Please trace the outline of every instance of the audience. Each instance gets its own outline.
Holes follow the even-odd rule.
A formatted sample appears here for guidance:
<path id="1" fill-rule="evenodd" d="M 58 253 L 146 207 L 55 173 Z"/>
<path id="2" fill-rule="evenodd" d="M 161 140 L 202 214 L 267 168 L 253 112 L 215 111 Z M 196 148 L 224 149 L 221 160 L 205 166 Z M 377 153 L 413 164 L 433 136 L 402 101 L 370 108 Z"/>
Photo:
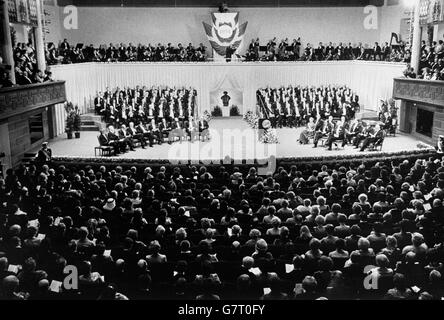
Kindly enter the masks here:
<path id="1" fill-rule="evenodd" d="M 205 46 L 201 43 L 197 48 L 190 43 L 186 48 L 180 42 L 176 47 L 169 43 L 166 45 L 159 43 L 156 47 L 150 44 L 146 45 L 139 44 L 136 48 L 131 42 L 127 46 L 121 43 L 117 46 L 111 43 L 108 45 L 101 45 L 95 48 L 92 44 L 88 46 L 78 45 L 75 48 L 72 44 L 71 46 L 65 38 L 60 44 L 58 48 L 52 43 L 47 44 L 45 51 L 47 62 L 50 64 L 57 64 L 61 63 L 65 64 L 87 62 L 132 62 L 136 61 L 155 62 L 179 62 L 192 61 L 197 62 L 206 60 L 207 50 Z"/>
<path id="2" fill-rule="evenodd" d="M 439 42 L 434 41 L 431 46 L 427 46 L 425 41 L 422 42 L 420 63 L 419 64 L 419 70 L 418 74 L 415 73 L 413 68 L 409 65 L 404 72 L 404 76 L 408 78 L 417 78 L 427 80 L 444 80 L 444 41 L 439 39 Z"/>
<path id="3" fill-rule="evenodd" d="M 340 43 L 336 44 L 331 42 L 325 45 L 321 42 L 316 46 L 309 43 L 303 48 L 301 38 L 290 40 L 286 38 L 279 42 L 276 37 L 267 42 L 266 45 L 261 44 L 259 38 L 251 40 L 245 53 L 241 58 L 245 61 L 318 61 L 341 60 L 362 60 L 400 62 L 410 62 L 411 52 L 404 43 L 393 45 L 386 43 L 382 44 L 376 43 L 372 45 L 364 44 Z M 53 43 L 47 44 L 45 51 L 48 64 L 65 64 L 87 62 L 131 62 L 135 61 L 166 62 L 206 61 L 209 59 L 207 49 L 202 43 L 197 47 L 190 43 L 187 47 L 179 43 L 177 47 L 169 43 L 165 45 L 160 43 L 156 46 L 139 44 L 136 46 L 131 43 L 127 45 L 122 43 L 96 46 L 92 44 L 85 46 L 81 44 L 73 46 L 65 39 L 57 46 Z"/>
<path id="4" fill-rule="evenodd" d="M 8 170 L 5 179 L 0 179 L 0 256 L 0 291 L 2 299 L 62 299 L 66 298 L 120 300 L 157 298 L 211 300 L 242 298 L 270 300 L 293 299 L 441 299 L 444 252 L 443 206 L 444 160 L 432 158 L 424 160 L 413 157 L 402 160 L 351 162 L 326 165 L 306 164 L 278 168 L 276 174 L 264 178 L 256 176 L 254 168 L 213 166 L 199 168 L 192 166 L 144 168 L 114 166 L 64 165 L 53 163 L 22 165 L 16 170 Z M 66 266 L 78 268 L 79 288 L 66 288 L 63 284 Z M 335 197 L 334 188 L 348 197 Z M 417 210 L 416 201 L 422 202 L 422 210 Z M 366 278 L 372 279 L 368 288 Z"/>
<path id="5" fill-rule="evenodd" d="M 26 85 L 36 83 L 41 83 L 45 82 L 52 81 L 52 76 L 50 71 L 46 70 L 39 70 L 37 64 L 36 51 L 32 44 L 18 43 L 13 49 L 15 67 L 16 85 Z"/>

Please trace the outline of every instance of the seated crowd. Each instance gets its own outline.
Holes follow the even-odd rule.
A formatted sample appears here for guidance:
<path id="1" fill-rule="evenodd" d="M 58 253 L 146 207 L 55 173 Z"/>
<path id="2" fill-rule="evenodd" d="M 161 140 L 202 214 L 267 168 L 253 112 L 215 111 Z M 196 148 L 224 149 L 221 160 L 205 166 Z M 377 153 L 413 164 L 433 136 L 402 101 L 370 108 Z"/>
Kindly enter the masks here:
<path id="1" fill-rule="evenodd" d="M 309 43 L 303 49 L 300 38 L 294 40 L 290 43 L 288 38 L 282 39 L 279 44 L 276 38 L 269 41 L 266 46 L 261 46 L 258 38 L 251 41 L 247 52 L 245 56 L 246 61 L 319 61 L 342 60 L 372 60 L 398 62 L 410 62 L 410 50 L 402 43 L 393 47 L 386 42 L 382 47 L 379 43 L 375 43 L 373 47 L 360 43 L 356 45 L 351 43 L 346 44 L 341 42 L 337 44 L 330 42 L 327 46 L 321 42 L 316 47 Z"/>
<path id="2" fill-rule="evenodd" d="M 37 64 L 36 51 L 32 44 L 18 43 L 13 49 L 15 68 L 15 73 L 16 81 L 17 85 L 24 85 L 36 83 L 41 83 L 45 82 L 52 81 L 52 73 L 48 70 L 39 70 Z"/>
<path id="3" fill-rule="evenodd" d="M 315 46 L 309 43 L 303 48 L 301 38 L 294 39 L 291 43 L 287 37 L 279 42 L 276 37 L 261 46 L 259 38 L 252 40 L 242 58 L 246 61 L 318 61 L 341 60 L 372 60 L 396 62 L 409 62 L 411 57 L 410 49 L 403 43 L 396 45 L 390 45 L 386 42 L 382 45 L 376 43 L 372 46 L 362 44 L 342 43 L 337 44 L 330 42 L 324 45 L 322 42 Z M 197 48 L 191 43 L 186 47 L 179 43 L 177 47 L 169 43 L 165 45 L 160 43 L 156 46 L 139 44 L 136 46 L 131 43 L 127 45 L 121 43 L 117 46 L 113 44 L 96 46 L 92 44 L 88 46 L 79 45 L 73 46 L 65 39 L 57 46 L 53 43 L 48 44 L 45 51 L 48 64 L 63 64 L 87 62 L 129 62 L 136 61 L 165 62 L 208 61 L 208 55 L 207 48 L 201 43 Z"/>
<path id="4" fill-rule="evenodd" d="M 165 62 L 206 61 L 206 47 L 201 43 L 197 48 L 190 43 L 186 48 L 180 42 L 176 48 L 170 43 L 164 45 L 160 43 L 156 46 L 138 44 L 137 48 L 130 42 L 128 46 L 121 43 L 117 46 L 110 43 L 109 46 L 103 45 L 96 47 L 92 44 L 88 46 L 76 46 L 70 45 L 66 39 L 61 43 L 58 48 L 52 43 L 48 44 L 45 53 L 48 64 L 56 64 L 60 63 L 65 64 L 87 62 L 132 62 L 136 61 L 155 62 Z"/>
<path id="5" fill-rule="evenodd" d="M 375 150 L 377 148 L 382 148 L 387 133 L 395 134 L 397 126 L 397 119 L 385 114 L 384 123 L 373 123 L 354 119 L 348 120 L 344 115 L 336 122 L 331 114 L 327 119 L 319 115 L 315 121 L 313 117 L 310 117 L 305 129 L 301 134 L 299 140 L 299 144 L 309 144 L 312 138 L 314 149 L 318 147 L 319 142 L 322 142 L 329 152 L 331 151 L 334 143 L 337 147 L 340 142 L 343 149 L 347 145 L 351 145 L 363 152 L 367 149 Z"/>
<path id="6" fill-rule="evenodd" d="M 165 88 L 155 87 L 149 88 L 136 86 L 136 88 L 118 88 L 112 92 L 108 87 L 104 93 L 99 92 L 94 101 L 95 110 L 108 125 L 108 130 L 102 130 L 99 140 L 101 146 L 113 146 L 115 155 L 128 149 L 134 150 L 134 139 L 139 140 L 143 149 L 147 145 L 153 146 L 154 140 L 160 145 L 166 137 L 170 145 L 177 137 L 180 141 L 190 138 L 191 142 L 202 137 L 204 141 L 209 138 L 208 130 L 209 126 L 207 121 L 203 118 L 197 119 L 196 115 L 197 109 L 196 105 L 197 91 L 192 88 Z"/>
<path id="7" fill-rule="evenodd" d="M 259 114 L 260 118 L 266 118 L 270 120 L 273 128 L 292 127 L 298 127 L 308 122 L 310 117 L 317 118 L 318 116 L 325 117 L 333 116 L 338 118 L 344 116 L 348 119 L 353 119 L 360 108 L 359 103 L 359 96 L 346 86 L 330 86 L 312 87 L 291 86 L 272 89 L 268 87 L 257 91 L 257 104 L 259 107 Z"/>
<path id="8" fill-rule="evenodd" d="M 38 164 L 7 171 L 6 179 L 0 179 L 0 291 L 2 299 L 16 300 L 31 299 L 186 299 L 209 300 L 225 299 L 302 300 L 329 299 L 404 299 L 441 300 L 443 296 L 444 248 L 444 159 L 411 157 L 407 159 L 323 164 L 303 164 L 277 168 L 277 173 L 264 177 L 258 176 L 255 168 L 214 166 L 198 168 L 194 166 L 131 168 L 77 165 Z M 78 287 L 66 287 L 62 283 L 72 269 L 78 270 Z"/>
<path id="9" fill-rule="evenodd" d="M 409 78 L 415 78 L 429 80 L 444 80 L 444 41 L 440 39 L 439 43 L 434 41 L 430 47 L 426 45 L 424 40 L 422 44 L 421 54 L 421 58 L 419 66 L 419 70 L 421 70 L 421 73 L 416 74 L 413 69 L 409 65 L 404 72 L 404 75 Z"/>

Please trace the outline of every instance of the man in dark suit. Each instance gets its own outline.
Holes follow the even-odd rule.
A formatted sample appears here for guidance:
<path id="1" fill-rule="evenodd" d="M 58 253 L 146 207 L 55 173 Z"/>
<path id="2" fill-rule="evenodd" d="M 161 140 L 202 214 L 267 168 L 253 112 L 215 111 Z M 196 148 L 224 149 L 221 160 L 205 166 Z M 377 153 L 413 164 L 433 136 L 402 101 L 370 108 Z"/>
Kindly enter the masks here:
<path id="1" fill-rule="evenodd" d="M 120 152 L 123 153 L 125 153 L 126 149 L 126 145 L 123 139 L 120 139 L 115 130 L 113 126 L 109 126 L 108 131 L 107 137 L 109 141 L 109 145 L 115 146 L 115 150 L 117 150 L 116 154 Z"/>
<path id="2" fill-rule="evenodd" d="M 152 147 L 153 147 L 154 136 L 143 126 L 142 122 L 139 122 L 139 123 L 136 128 L 135 126 L 136 132 L 136 133 L 142 136 L 146 143 L 147 139 L 149 142 L 149 146 Z"/>
<path id="3" fill-rule="evenodd" d="M 356 136 L 353 144 L 355 147 L 355 149 L 358 149 L 361 142 L 371 135 L 374 131 L 372 130 L 374 130 L 370 125 L 366 125 L 364 122 L 361 130 Z"/>
<path id="4" fill-rule="evenodd" d="M 376 60 L 377 55 L 378 56 L 379 60 L 382 60 L 382 50 L 378 43 L 379 42 L 375 42 L 375 46 L 373 48 L 373 60 Z"/>
<path id="5" fill-rule="evenodd" d="M 96 113 L 99 114 L 103 108 L 104 106 L 104 100 L 103 96 L 101 92 L 99 92 L 97 97 L 94 100 L 94 104 Z"/>
<path id="6" fill-rule="evenodd" d="M 317 148 L 317 145 L 319 141 L 323 136 L 324 128 L 326 125 L 326 121 L 319 115 L 318 114 L 317 119 L 315 126 L 314 144 L 314 148 Z"/>
<path id="7" fill-rule="evenodd" d="M 130 122 L 127 131 L 128 135 L 132 137 L 132 139 L 136 139 L 140 141 L 142 149 L 145 149 L 147 144 L 145 138 L 143 134 L 137 132 L 137 130 L 134 125 L 134 122 Z"/>
<path id="8" fill-rule="evenodd" d="M 158 125 L 156 125 L 155 119 L 151 119 L 150 125 L 149 123 L 147 126 L 148 132 L 150 133 L 152 137 L 156 139 L 159 145 L 161 145 L 163 141 L 162 134 L 162 133 L 159 128 Z"/>
<path id="9" fill-rule="evenodd" d="M 162 137 L 168 137 L 169 141 L 168 143 L 171 144 L 172 142 L 170 138 L 171 127 L 169 122 L 168 122 L 164 117 L 160 123 L 159 123 L 158 127 Z"/>
<path id="10" fill-rule="evenodd" d="M 347 127 L 345 134 L 345 138 L 349 144 L 355 144 L 353 143 L 356 137 L 361 133 L 363 129 L 362 120 L 353 120 L 350 125 L 348 129 Z"/>
<path id="11" fill-rule="evenodd" d="M 128 134 L 127 129 L 128 128 L 124 125 L 122 125 L 118 132 L 119 139 L 123 140 L 124 144 L 128 146 L 129 147 L 131 151 L 135 151 L 132 137 Z"/>
<path id="12" fill-rule="evenodd" d="M 362 147 L 360 151 L 363 152 L 370 144 L 375 143 L 379 143 L 384 137 L 384 132 L 378 123 L 375 127 L 374 134 L 372 134 L 364 140 Z"/>
<path id="13" fill-rule="evenodd" d="M 327 142 L 328 150 L 331 151 L 332 149 L 332 144 L 336 141 L 341 140 L 343 141 L 342 146 L 343 147 L 344 147 L 346 142 L 345 137 L 345 127 L 346 123 L 345 120 L 345 116 L 341 116 L 341 121 L 337 122 L 335 126 L 333 131 L 331 131 Z"/>
<path id="14" fill-rule="evenodd" d="M 37 164 L 42 165 L 50 163 L 52 158 L 52 151 L 49 147 L 48 149 L 48 144 L 49 143 L 46 142 L 42 143 L 42 146 L 37 155 L 35 160 Z"/>
<path id="15" fill-rule="evenodd" d="M 100 135 L 98 137 L 99 142 L 100 146 L 109 146 L 113 147 L 114 155 L 118 155 L 120 151 L 119 145 L 118 141 L 114 140 L 110 140 L 107 133 L 105 129 L 101 129 L 100 131 Z"/>

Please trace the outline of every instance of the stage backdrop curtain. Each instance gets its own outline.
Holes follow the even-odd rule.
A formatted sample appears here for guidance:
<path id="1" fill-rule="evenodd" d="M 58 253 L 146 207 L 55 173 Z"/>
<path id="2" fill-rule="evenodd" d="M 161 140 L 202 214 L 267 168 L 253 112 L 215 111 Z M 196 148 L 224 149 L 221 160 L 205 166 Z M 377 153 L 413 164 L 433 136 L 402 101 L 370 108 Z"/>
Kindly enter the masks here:
<path id="1" fill-rule="evenodd" d="M 116 88 L 143 86 L 193 87 L 198 92 L 197 109 L 200 115 L 206 110 L 211 112 L 210 93 L 228 83 L 243 92 L 243 105 L 240 112 L 256 111 L 256 94 L 257 89 L 268 86 L 273 88 L 290 85 L 295 86 L 347 85 L 360 96 L 361 108 L 367 110 L 377 110 L 378 100 L 392 98 L 393 84 L 393 78 L 401 76 L 406 64 L 357 61 L 331 61 L 321 62 L 231 63 L 89 63 L 51 66 L 54 79 L 66 81 L 67 100 L 72 102 L 80 107 L 82 113 L 92 112 L 94 98 L 98 91 L 103 91 L 108 87 L 112 90 Z M 64 111 L 58 111 L 57 121 L 64 121 Z M 62 133 L 65 125 L 59 124 L 58 129 L 58 134 Z M 55 108 L 64 108 L 61 104 Z"/>

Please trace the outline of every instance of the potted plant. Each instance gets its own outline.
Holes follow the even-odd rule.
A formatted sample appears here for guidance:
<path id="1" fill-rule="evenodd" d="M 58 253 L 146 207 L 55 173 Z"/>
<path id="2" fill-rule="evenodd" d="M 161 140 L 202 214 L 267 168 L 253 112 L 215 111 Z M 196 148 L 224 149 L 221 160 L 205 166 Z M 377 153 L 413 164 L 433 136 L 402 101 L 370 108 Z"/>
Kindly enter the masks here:
<path id="1" fill-rule="evenodd" d="M 75 111 L 73 115 L 73 121 L 74 119 L 73 127 L 75 134 L 75 138 L 78 139 L 80 138 L 81 123 L 81 119 L 79 109 L 77 105 L 75 108 Z"/>
<path id="2" fill-rule="evenodd" d="M 219 106 L 215 106 L 211 114 L 213 118 L 214 117 L 222 117 L 222 110 Z"/>
<path id="3" fill-rule="evenodd" d="M 230 109 L 230 116 L 233 117 L 239 117 L 240 115 L 239 109 L 236 105 L 232 105 Z"/>

